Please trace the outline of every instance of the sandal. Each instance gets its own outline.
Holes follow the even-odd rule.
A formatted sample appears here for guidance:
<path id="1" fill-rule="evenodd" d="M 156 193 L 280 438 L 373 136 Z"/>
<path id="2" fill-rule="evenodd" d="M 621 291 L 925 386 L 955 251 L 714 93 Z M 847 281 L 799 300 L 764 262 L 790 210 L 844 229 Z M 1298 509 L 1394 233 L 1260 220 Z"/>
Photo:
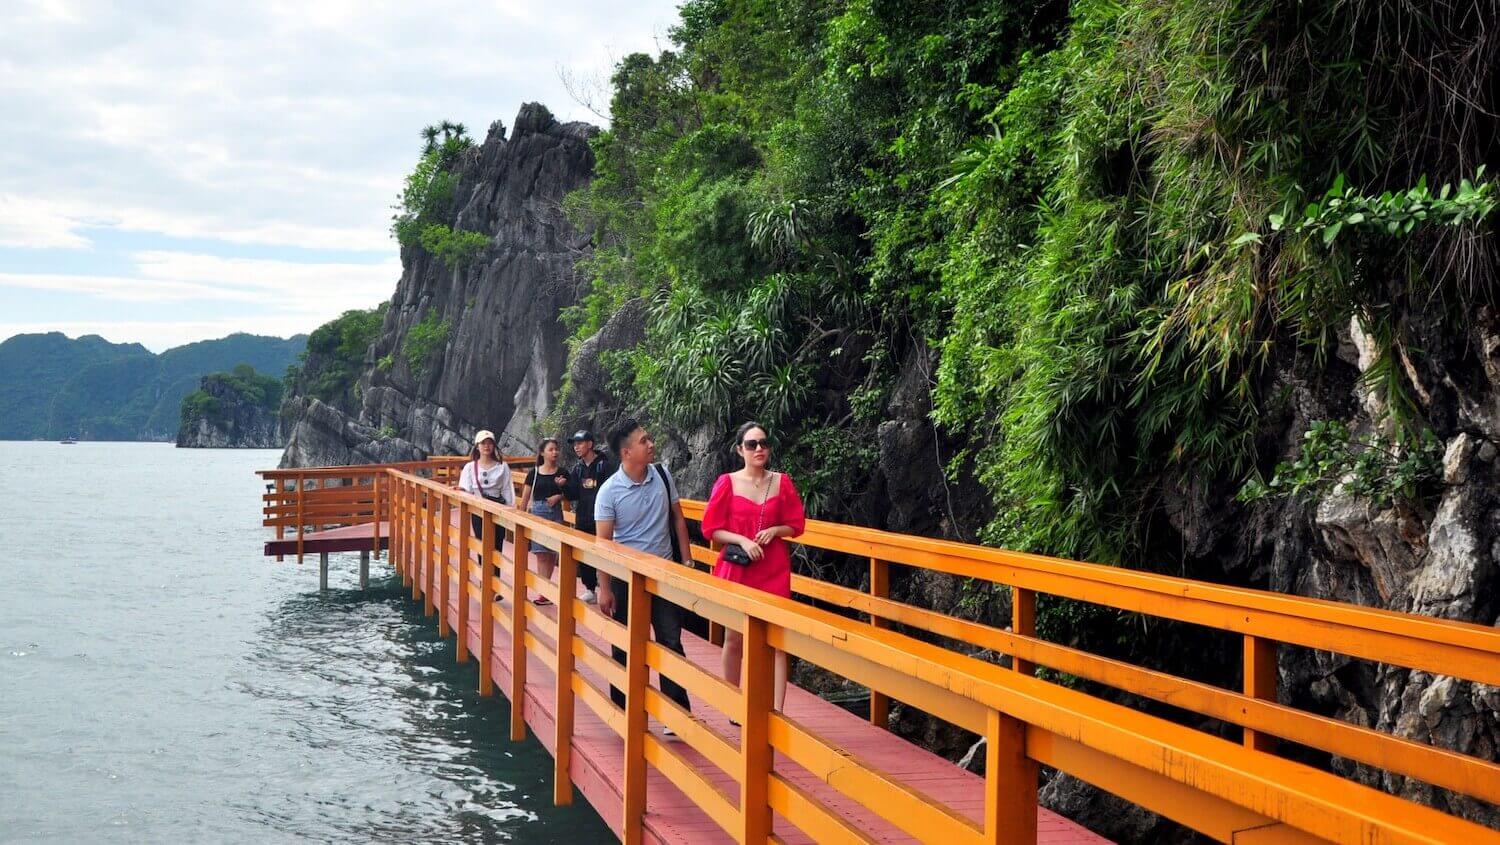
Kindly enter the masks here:
<path id="1" fill-rule="evenodd" d="M 549 606 L 553 603 L 546 597 L 542 595 L 532 599 L 532 603 L 536 606 L 540 607 L 545 606 Z"/>

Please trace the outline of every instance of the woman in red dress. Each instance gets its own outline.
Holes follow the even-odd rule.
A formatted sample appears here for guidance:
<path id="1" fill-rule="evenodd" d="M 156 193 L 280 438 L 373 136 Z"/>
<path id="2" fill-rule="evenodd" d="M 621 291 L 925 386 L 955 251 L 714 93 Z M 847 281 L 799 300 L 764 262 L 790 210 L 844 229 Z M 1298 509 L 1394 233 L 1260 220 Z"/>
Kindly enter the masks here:
<path id="1" fill-rule="evenodd" d="M 760 424 L 752 422 L 740 426 L 733 447 L 744 463 L 740 471 L 721 475 L 714 485 L 701 522 L 702 533 L 722 546 L 713 575 L 790 599 L 790 553 L 784 538 L 799 536 L 804 531 L 806 518 L 803 504 L 789 476 L 768 470 L 772 444 L 765 430 Z M 722 658 L 722 672 L 727 681 L 739 685 L 742 654 L 742 634 L 726 630 Z M 774 708 L 779 711 L 783 705 L 787 680 L 787 655 L 779 650 L 775 656 Z M 737 546 L 748 563 L 740 564 L 725 558 L 730 546 Z"/>

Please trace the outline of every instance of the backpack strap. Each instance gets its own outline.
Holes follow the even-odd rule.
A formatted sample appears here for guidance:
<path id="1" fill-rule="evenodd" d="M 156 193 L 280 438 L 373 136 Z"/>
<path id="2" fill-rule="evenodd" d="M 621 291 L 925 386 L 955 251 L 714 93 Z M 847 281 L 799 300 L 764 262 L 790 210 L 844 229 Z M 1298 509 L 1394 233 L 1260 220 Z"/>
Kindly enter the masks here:
<path id="1" fill-rule="evenodd" d="M 667 527 L 673 553 L 673 563 L 683 563 L 683 557 L 672 517 L 672 504 L 671 500 L 673 488 L 664 469 L 660 463 L 654 463 L 652 466 L 664 484 L 664 498 L 666 505 L 666 513 Z"/>

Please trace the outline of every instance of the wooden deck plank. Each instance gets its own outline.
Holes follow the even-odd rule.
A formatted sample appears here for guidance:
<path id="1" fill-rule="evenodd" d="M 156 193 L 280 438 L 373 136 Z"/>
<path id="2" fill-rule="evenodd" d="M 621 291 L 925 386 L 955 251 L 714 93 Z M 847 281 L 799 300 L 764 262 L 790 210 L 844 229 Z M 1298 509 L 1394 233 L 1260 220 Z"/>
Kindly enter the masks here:
<path id="1" fill-rule="evenodd" d="M 787 714 L 832 743 L 980 825 L 984 810 L 984 779 L 918 747 L 795 685 L 788 686 L 785 708 Z M 575 712 L 574 752 L 569 769 L 577 788 L 618 835 L 621 830 L 623 742 L 587 705 L 580 703 Z M 647 841 L 666 843 L 734 842 L 732 837 L 658 770 L 648 767 L 647 812 L 644 823 Z M 877 842 L 903 843 L 918 841 L 778 753 L 773 764 L 776 772 L 825 803 L 835 813 L 866 832 Z M 550 668 L 536 655 L 528 654 L 527 685 L 522 714 L 531 732 L 551 753 L 554 749 L 555 679 Z M 1038 841 L 1048 843 L 1104 843 L 1109 841 L 1044 808 L 1038 811 Z M 684 741 L 671 742 L 671 748 L 732 799 L 737 799 L 738 787 L 732 776 L 718 769 Z M 510 634 L 496 622 L 491 673 L 502 691 L 509 688 Z M 682 637 L 689 661 L 717 676 L 720 649 L 685 631 Z M 694 714 L 707 726 L 737 746 L 738 730 L 730 726 L 726 717 L 694 697 Z M 777 814 L 773 830 L 788 843 L 809 843 L 813 841 Z M 478 600 L 470 600 L 468 643 L 477 652 L 480 638 Z M 579 664 L 578 673 L 602 691 L 608 686 L 592 668 Z M 608 643 L 580 625 L 580 635 L 607 653 Z M 464 593 L 455 587 L 450 589 L 449 618 L 457 618 L 457 602 Z M 649 729 L 659 734 L 660 726 L 652 718 Z M 542 611 L 555 620 L 555 606 Z M 425 571 L 420 581 L 424 586 L 432 582 Z M 502 553 L 509 559 L 511 550 L 508 543 Z"/>
<path id="2" fill-rule="evenodd" d="M 345 526 L 303 533 L 303 555 L 325 553 L 366 551 L 373 549 L 372 524 Z M 297 555 L 297 538 L 294 532 L 281 539 L 265 540 L 263 555 L 268 556 Z M 389 548 L 389 522 L 381 521 L 379 529 L 379 549 Z"/>

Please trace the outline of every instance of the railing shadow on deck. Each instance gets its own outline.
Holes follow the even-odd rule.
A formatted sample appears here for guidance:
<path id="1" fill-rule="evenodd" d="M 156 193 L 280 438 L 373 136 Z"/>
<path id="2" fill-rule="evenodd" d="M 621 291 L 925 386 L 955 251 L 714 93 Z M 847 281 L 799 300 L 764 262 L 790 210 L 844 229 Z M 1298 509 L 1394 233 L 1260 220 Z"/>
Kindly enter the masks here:
<path id="1" fill-rule="evenodd" d="M 1486 760 L 1278 704 L 1275 663 L 1277 644 L 1305 647 L 1489 685 L 1500 685 L 1500 629 L 811 520 L 797 544 L 869 559 L 871 593 L 794 575 L 793 593 L 868 616 L 868 622 L 755 591 L 449 488 L 462 458 L 398 465 L 267 471 L 266 524 L 278 529 L 372 523 L 372 547 L 378 549 L 381 523 L 388 523 L 391 559 L 416 598 L 438 613 L 441 632 L 467 631 L 470 602 L 457 600 L 457 619 L 447 619 L 451 586 L 464 585 L 480 608 L 481 653 L 490 656 L 495 622 L 510 632 L 511 702 L 522 700 L 528 652 L 568 682 L 556 683 L 556 801 L 571 801 L 568 762 L 574 706 L 580 700 L 625 740 L 624 840 L 641 841 L 648 762 L 741 842 L 770 842 L 772 810 L 819 840 L 870 841 L 828 806 L 772 771 L 773 749 L 920 841 L 1034 842 L 1038 765 L 1052 766 L 1221 841 L 1500 842 L 1500 833 L 1277 755 L 1279 740 L 1302 745 L 1492 804 L 1500 804 L 1500 766 Z M 945 808 L 914 785 L 897 782 L 770 707 L 771 649 L 780 649 L 871 689 L 871 720 L 883 725 L 892 698 L 987 738 L 983 824 Z M 1243 639 L 1243 689 L 1229 690 L 1042 640 L 1035 633 L 1035 602 L 1041 593 L 1226 631 Z M 648 596 L 661 597 L 745 637 L 740 689 L 649 643 L 646 614 L 622 627 L 578 601 L 561 601 L 557 583 L 570 584 L 580 561 L 628 582 L 634 608 Z M 915 567 L 1006 585 L 1013 590 L 1014 619 L 1008 631 L 895 601 L 887 595 L 890 565 Z M 1035 677 L 1039 665 L 1242 728 L 1239 744 Z M 691 717 L 645 683 L 650 669 L 665 674 L 744 727 L 737 745 L 710 729 L 694 729 Z M 555 584 L 492 551 L 479 560 L 498 531 L 519 547 L 531 539 L 557 551 L 559 579 Z M 677 730 L 689 746 L 732 776 L 739 789 L 734 801 L 646 728 L 648 715 Z M 1011 656 L 1008 669 L 891 630 L 893 623 Z M 577 671 L 579 660 L 628 692 L 623 712 Z M 623 669 L 580 636 L 580 625 L 628 652 Z M 538 592 L 559 605 L 556 620 L 540 614 L 526 597 Z M 470 543 L 469 515 L 480 516 L 486 537 Z M 512 707 L 511 737 L 524 738 L 521 707 Z M 491 686 L 489 658 L 479 660 L 481 689 Z M 703 502 L 683 501 L 688 519 L 701 518 Z M 711 563 L 716 552 L 695 545 L 694 559 Z"/>

